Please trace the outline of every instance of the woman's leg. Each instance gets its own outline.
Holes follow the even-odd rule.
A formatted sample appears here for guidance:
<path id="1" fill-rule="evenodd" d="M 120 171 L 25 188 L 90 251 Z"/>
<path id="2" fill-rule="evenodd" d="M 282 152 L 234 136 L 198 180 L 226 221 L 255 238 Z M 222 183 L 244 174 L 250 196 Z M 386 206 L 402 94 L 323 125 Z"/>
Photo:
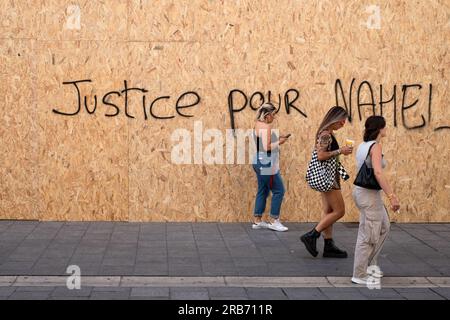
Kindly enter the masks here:
<path id="1" fill-rule="evenodd" d="M 378 266 L 378 257 L 384 244 L 390 230 L 390 221 L 389 216 L 386 209 L 383 204 L 383 211 L 381 225 L 380 237 L 374 249 L 373 254 L 369 257 L 368 262 L 369 265 L 373 265 Z M 380 201 L 382 201 L 381 198 Z"/>
<path id="2" fill-rule="evenodd" d="M 266 201 L 269 194 L 269 180 L 270 176 L 265 175 L 261 175 L 260 171 L 259 170 L 259 166 L 254 166 L 254 170 L 257 176 L 258 188 L 255 200 L 255 205 L 254 212 L 255 222 L 260 222 L 266 207 Z"/>
<path id="3" fill-rule="evenodd" d="M 278 173 L 272 176 L 272 183 L 271 187 L 272 195 L 271 209 L 270 216 L 273 219 L 277 219 L 279 218 L 282 201 L 285 193 L 285 190 L 282 178 L 280 174 L 281 173 Z"/>
<path id="4" fill-rule="evenodd" d="M 326 233 L 324 234 L 325 238 L 331 238 L 332 236 L 331 232 L 331 228 L 327 230 L 327 228 L 331 227 L 334 223 L 345 215 L 345 205 L 343 199 L 342 194 L 340 190 L 332 190 L 322 194 L 322 196 L 327 208 L 323 209 L 329 211 L 328 207 L 332 209 L 332 211 L 324 215 L 321 220 L 315 228 L 319 232 L 325 231 Z"/>
<path id="5" fill-rule="evenodd" d="M 362 279 L 367 276 L 367 269 L 368 265 L 369 257 L 373 251 L 373 246 L 367 241 L 368 239 L 366 232 L 366 218 L 365 207 L 367 207 L 368 200 L 363 191 L 357 190 L 353 190 L 353 197 L 354 201 L 360 212 L 360 219 L 358 232 L 357 241 L 355 248 L 354 260 L 353 273 L 353 278 L 357 278 Z"/>
<path id="6" fill-rule="evenodd" d="M 300 239 L 304 244 L 309 253 L 315 257 L 319 254 L 316 248 L 316 244 L 317 238 L 319 238 L 322 231 L 327 232 L 324 234 L 325 244 L 323 255 L 324 257 L 337 258 L 347 258 L 347 253 L 335 246 L 331 236 L 331 228 L 332 224 L 344 216 L 345 212 L 345 207 L 341 192 L 340 190 L 332 190 L 322 194 L 324 206 L 324 212 L 326 212 L 316 227 L 309 232 L 300 237 Z"/>
<path id="7" fill-rule="evenodd" d="M 322 207 L 323 205 L 322 219 L 327 215 L 333 212 L 333 210 L 331 206 L 328 203 L 324 194 L 325 193 L 321 193 Z M 330 225 L 330 226 L 323 230 L 322 233 L 323 234 L 325 238 L 331 238 L 332 236 L 332 225 Z"/>
<path id="8" fill-rule="evenodd" d="M 331 238 L 332 224 L 343 215 L 344 208 L 342 196 L 339 190 L 331 190 L 330 192 L 322 193 L 323 215 L 318 225 L 310 231 L 300 237 L 300 239 L 304 244 L 308 252 L 315 257 L 318 255 L 316 245 L 317 239 L 321 236 L 321 231 L 325 231 L 324 233 L 325 241 L 328 247 L 334 246 Z M 347 256 L 346 252 L 342 251 L 337 248 L 335 248 L 336 253 L 329 255 L 335 257 L 341 257 L 345 258 Z M 324 249 L 324 256 L 328 256 L 328 255 L 328 251 L 326 255 Z"/>
<path id="9" fill-rule="evenodd" d="M 365 231 L 364 233 L 365 225 L 365 216 L 364 211 L 360 211 L 360 221 L 355 249 L 354 257 L 353 274 L 353 278 L 357 278 L 361 279 L 365 278 L 367 274 L 368 260 L 368 252 L 372 252 L 371 245 L 365 241 Z"/>
<path id="10" fill-rule="evenodd" d="M 386 238 L 389 227 L 389 219 L 385 208 L 382 202 L 380 193 L 369 190 L 359 189 L 354 191 L 354 196 L 355 202 L 361 213 L 360 228 L 358 234 L 357 244 L 355 250 L 355 257 L 353 277 L 359 278 L 363 278 L 368 275 L 368 265 L 376 265 L 376 260 L 379 253 Z"/>

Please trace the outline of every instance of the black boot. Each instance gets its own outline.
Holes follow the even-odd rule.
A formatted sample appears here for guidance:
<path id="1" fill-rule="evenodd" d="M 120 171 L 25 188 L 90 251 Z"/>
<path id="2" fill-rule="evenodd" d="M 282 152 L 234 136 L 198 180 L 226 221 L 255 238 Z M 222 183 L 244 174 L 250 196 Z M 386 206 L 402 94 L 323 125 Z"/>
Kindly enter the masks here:
<path id="1" fill-rule="evenodd" d="M 315 258 L 318 254 L 316 247 L 317 238 L 321 237 L 320 236 L 320 232 L 318 232 L 314 227 L 314 229 L 301 236 L 300 239 L 304 244 L 308 252 Z"/>
<path id="2" fill-rule="evenodd" d="M 323 257 L 334 258 L 347 258 L 347 252 L 338 248 L 334 243 L 333 239 L 324 239 L 325 243 L 324 248 Z"/>

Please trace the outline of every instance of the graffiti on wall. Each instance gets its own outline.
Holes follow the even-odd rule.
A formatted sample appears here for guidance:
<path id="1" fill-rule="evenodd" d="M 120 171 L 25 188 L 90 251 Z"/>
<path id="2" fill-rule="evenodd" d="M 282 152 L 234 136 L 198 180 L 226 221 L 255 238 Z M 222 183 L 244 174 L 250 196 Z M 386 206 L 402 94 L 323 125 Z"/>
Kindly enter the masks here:
<path id="1" fill-rule="evenodd" d="M 348 111 L 350 123 L 356 119 L 363 122 L 363 115 L 369 108 L 369 113 L 376 115 L 385 115 L 390 112 L 392 116 L 393 126 L 397 127 L 400 125 L 409 130 L 414 130 L 426 127 L 432 123 L 433 105 L 433 85 L 419 83 L 395 85 L 387 91 L 381 83 L 376 87 L 366 80 L 356 83 L 356 79 L 352 79 L 349 85 L 344 85 L 342 79 L 337 79 L 334 85 L 335 105 L 343 107 Z M 99 98 L 95 93 L 93 97 L 93 102 L 88 103 L 88 96 L 81 94 L 88 84 L 93 84 L 91 79 L 64 81 L 62 85 L 67 85 L 76 97 L 77 104 L 70 108 L 52 110 L 55 114 L 67 116 L 75 116 L 84 110 L 89 114 L 94 114 L 99 106 L 98 100 L 101 98 L 106 117 L 113 117 L 118 116 L 123 112 L 126 117 L 134 119 L 139 116 L 146 120 L 150 117 L 161 120 L 172 119 L 176 117 L 193 117 L 188 109 L 200 106 L 201 96 L 195 91 L 187 91 L 174 98 L 169 95 L 160 96 L 150 99 L 145 94 L 149 92 L 146 88 L 130 87 L 126 79 L 122 88 L 108 92 Z M 236 129 L 236 118 L 238 114 L 248 108 L 254 111 L 264 102 L 272 102 L 277 108 L 277 112 L 283 111 L 288 115 L 299 115 L 303 118 L 308 118 L 307 111 L 301 103 L 300 97 L 301 93 L 299 89 L 293 88 L 288 89 L 282 94 L 273 95 L 270 89 L 266 94 L 258 91 L 249 94 L 240 89 L 236 88 L 229 91 L 227 103 L 231 130 Z M 133 92 L 141 95 L 142 102 L 138 113 L 132 113 L 130 109 L 129 96 Z M 157 111 L 162 104 L 173 104 L 173 113 L 163 113 Z M 450 124 L 433 127 L 434 131 L 450 129 Z"/>

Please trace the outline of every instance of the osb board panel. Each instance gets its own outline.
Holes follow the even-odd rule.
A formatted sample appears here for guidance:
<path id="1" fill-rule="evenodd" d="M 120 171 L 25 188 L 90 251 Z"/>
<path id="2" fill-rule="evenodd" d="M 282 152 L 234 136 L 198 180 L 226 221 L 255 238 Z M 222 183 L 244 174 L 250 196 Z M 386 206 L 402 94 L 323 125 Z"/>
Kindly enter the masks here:
<path id="1" fill-rule="evenodd" d="M 39 125 L 42 129 L 44 138 L 39 147 L 39 168 L 40 176 L 39 197 L 43 198 L 44 206 L 39 218 L 43 220 L 128 220 L 128 129 L 125 117 L 105 117 L 104 114 L 113 112 L 100 103 L 104 94 L 112 90 L 120 90 L 123 86 L 123 79 L 127 79 L 126 57 L 128 52 L 116 46 L 102 42 L 60 42 L 47 41 L 39 43 L 37 56 L 39 60 L 37 73 L 38 95 Z M 74 85 L 63 85 L 64 81 L 92 79 L 92 83 L 79 83 L 82 100 L 82 107 L 78 115 L 72 116 L 59 115 L 51 111 L 54 109 L 67 113 L 75 113 L 78 104 L 76 91 Z M 91 111 L 94 106 L 94 94 L 98 96 L 98 106 L 94 114 L 88 114 L 84 106 L 83 96 L 87 96 L 88 105 Z M 109 102 L 115 102 L 119 98 L 114 96 Z"/>
<path id="2" fill-rule="evenodd" d="M 9 38 L 35 38 L 37 30 L 35 20 L 36 11 L 40 11 L 41 8 L 39 0 L 26 1 L 14 0 L 4 0 L 0 2 L 0 30 L 2 37 Z"/>
<path id="3" fill-rule="evenodd" d="M 411 45 L 418 42 L 428 45 L 442 44 L 450 38 L 447 32 L 434 32 L 444 26 L 448 27 L 447 13 L 450 8 L 447 1 L 434 1 L 426 3 L 418 3 L 407 1 L 380 1 L 376 3 L 381 11 L 381 29 L 375 32 L 366 27 L 372 13 L 371 8 L 374 4 L 371 0 L 338 2 L 334 1 L 301 1 L 281 0 L 274 3 L 248 0 L 231 1 L 187 0 L 177 1 L 129 0 L 129 36 L 131 40 L 166 41 L 222 41 L 230 43 L 238 43 L 255 41 L 260 42 L 265 38 L 271 40 L 266 45 L 278 40 L 288 43 L 313 43 L 332 44 L 338 47 L 358 47 L 360 43 L 380 42 L 384 48 L 400 44 Z"/>
<path id="4" fill-rule="evenodd" d="M 397 127 L 393 128 L 392 103 L 385 109 L 389 130 L 384 149 L 388 163 L 386 174 L 398 193 L 404 206 L 396 221 L 449 221 L 449 170 L 445 160 L 448 156 L 448 130 L 433 131 L 438 125 L 448 125 L 448 64 L 448 3 L 444 1 L 422 3 L 382 1 L 378 3 L 381 10 L 381 29 L 368 29 L 366 23 L 370 14 L 366 10 L 372 1 L 320 2 L 281 1 L 273 2 L 236 1 L 80 1 L 80 30 L 66 28 L 70 14 L 67 1 L 36 1 L 27 6 L 20 1 L 2 1 L 2 35 L 15 41 L 36 41 L 36 50 L 31 51 L 38 64 L 37 71 L 20 71 L 22 78 L 27 78 L 25 96 L 37 89 L 36 104 L 39 116 L 33 123 L 37 129 L 39 155 L 34 199 L 41 219 L 83 220 L 180 221 L 246 221 L 251 218 L 257 181 L 250 165 L 175 165 L 170 163 L 171 133 L 178 128 L 193 130 L 194 121 L 202 121 L 204 128 L 216 128 L 223 131 L 230 126 L 227 108 L 227 94 L 236 87 L 250 96 L 254 91 L 271 92 L 275 101 L 289 88 L 300 89 L 300 98 L 295 104 L 308 115 L 307 120 L 294 110 L 288 117 L 282 107 L 276 124 L 282 133 L 290 132 L 292 137 L 282 150 L 281 168 L 287 190 L 281 218 L 293 221 L 316 221 L 321 214 L 320 195 L 306 187 L 304 176 L 317 126 L 326 110 L 334 103 L 334 81 L 341 78 L 346 96 L 352 79 L 356 78 L 353 90 L 353 122 L 336 133 L 340 142 L 351 136 L 359 144 L 362 139 L 362 122 L 357 117 L 355 93 L 362 80 L 371 82 L 377 104 L 381 83 L 386 97 L 391 97 L 393 85 L 397 85 Z M 159 95 L 170 95 L 171 99 L 155 108 L 160 113 L 174 113 L 174 103 L 181 93 L 195 89 L 203 99 L 199 106 L 190 110 L 194 117 L 187 119 L 179 117 L 170 120 L 142 119 L 139 94 L 130 94 L 130 108 L 137 119 L 127 119 L 123 113 L 113 118 L 104 117 L 105 107 L 100 101 L 98 112 L 89 116 L 84 110 L 74 118 L 53 114 L 51 108 L 75 104 L 74 90 L 62 85 L 63 81 L 88 78 L 95 82 L 91 85 L 81 85 L 91 104 L 94 93 L 101 98 L 105 92 L 122 89 L 125 78 L 130 85 L 148 88 L 147 103 Z M 401 121 L 401 85 L 421 83 L 418 107 L 408 110 L 408 123 L 416 123 L 422 114 L 426 116 L 428 83 L 433 83 L 433 113 L 425 128 L 405 131 Z M 357 221 L 358 213 L 351 199 L 351 181 L 342 184 L 347 211 L 344 221 Z M 236 128 L 252 128 L 255 113 L 248 108 L 236 115 Z M 352 156 L 342 159 L 353 179 L 356 173 Z M 364 107 L 363 118 L 370 114 L 370 107 Z M 17 197 L 8 196 L 8 201 L 17 201 Z M 410 168 L 420 168 L 416 175 Z M 417 96 L 411 93 L 409 102 Z M 12 188 L 24 188 L 19 183 Z M 367 99 L 366 89 L 362 99 Z"/>
<path id="5" fill-rule="evenodd" d="M 278 114 L 276 122 L 281 134 L 292 133 L 292 139 L 284 145 L 281 151 L 281 168 L 285 186 L 287 192 L 281 214 L 286 218 L 306 220 L 310 212 L 299 208 L 307 208 L 309 199 L 302 196 L 306 187 L 304 183 L 304 174 L 297 175 L 300 168 L 299 164 L 305 162 L 309 147 L 305 149 L 305 141 L 304 137 L 308 129 L 308 122 L 299 114 L 294 111 L 287 117 L 283 101 L 285 91 L 291 88 L 298 88 L 298 83 L 304 81 L 299 78 L 293 79 L 291 69 L 286 62 L 293 58 L 288 45 L 267 47 L 263 42 L 262 43 L 248 44 L 228 50 L 225 44 L 219 54 L 220 60 L 225 64 L 227 73 L 215 72 L 213 78 L 219 87 L 242 90 L 249 98 L 256 91 L 263 92 L 267 101 L 269 89 L 272 93 L 271 98 L 278 108 L 281 94 L 281 108 Z M 246 221 L 250 219 L 254 208 L 254 199 L 256 192 L 256 178 L 251 166 L 241 165 L 234 165 L 229 168 L 231 179 L 231 187 L 229 192 L 230 200 L 234 207 L 235 214 L 238 214 L 241 221 Z M 255 113 L 248 107 L 243 111 L 235 115 L 236 128 L 249 129 L 254 127 Z M 306 107 L 300 102 L 297 106 L 302 109 Z M 267 202 L 266 211 L 270 210 L 270 202 Z M 228 81 L 229 74 L 237 74 Z M 300 92 L 301 97 L 304 92 Z"/>
<path id="6" fill-rule="evenodd" d="M 2 98 L 0 122 L 0 148 L 1 152 L 0 163 L 0 217 L 15 219 L 37 219 L 37 210 L 38 200 L 36 191 L 37 183 L 37 149 L 39 142 L 36 119 L 36 95 L 33 86 L 34 79 L 28 75 L 35 74 L 34 53 L 35 42 L 25 41 L 0 40 L 0 84 L 0 94 Z"/>
<path id="7" fill-rule="evenodd" d="M 229 185 L 225 167 L 199 164 L 187 165 L 175 165 L 171 162 L 172 134 L 176 129 L 184 128 L 193 133 L 194 121 L 209 119 L 203 123 L 203 127 L 221 128 L 225 126 L 221 103 L 226 97 L 219 97 L 210 81 L 214 66 L 213 61 L 208 58 L 218 53 L 216 49 L 196 43 L 129 43 L 130 57 L 134 64 L 129 74 L 135 85 L 150 90 L 146 95 L 147 106 L 155 98 L 161 96 L 171 96 L 166 102 L 157 105 L 154 110 L 155 114 L 167 116 L 176 115 L 174 119 L 161 120 L 150 117 L 146 122 L 141 119 L 129 122 L 130 168 L 130 220 L 139 221 L 172 221 L 176 220 L 187 221 L 203 221 L 216 219 L 216 212 L 223 211 L 223 219 L 232 221 L 228 216 L 232 211 L 226 192 L 217 192 L 221 190 L 226 190 Z M 202 98 L 209 92 L 207 101 L 185 112 L 194 116 L 193 118 L 184 118 L 177 115 L 174 108 L 177 98 L 186 91 L 196 91 Z M 139 93 L 133 102 L 137 105 L 142 101 Z M 166 75 L 173 74 L 173 81 L 167 81 Z"/>
<path id="8" fill-rule="evenodd" d="M 80 1 L 52 0 L 33 0 L 29 1 L 17 0 L 2 0 L 0 4 L 0 30 L 3 38 L 35 38 L 41 40 L 126 40 L 127 36 L 127 20 L 128 4 L 127 0 L 116 0 L 94 1 L 84 0 Z"/>
<path id="9" fill-rule="evenodd" d="M 437 216 L 444 217 L 448 216 L 450 200 L 450 191 L 447 186 L 450 178 L 450 170 L 445 155 L 448 151 L 448 129 L 435 131 L 441 125 L 448 125 L 450 110 L 444 106 L 448 105 L 449 97 L 446 88 L 448 84 L 448 73 L 443 72 L 449 60 L 444 58 L 448 50 L 446 46 L 428 47 L 422 46 L 415 49 L 413 53 L 399 53 L 391 55 L 393 60 L 397 61 L 404 66 L 401 72 L 403 82 L 409 84 L 419 83 L 423 86 L 420 90 L 414 89 L 409 93 L 407 103 L 412 103 L 415 99 L 419 99 L 418 106 L 405 112 L 406 126 L 418 126 L 425 120 L 425 127 L 413 130 L 406 130 L 399 115 L 399 127 L 395 129 L 397 136 L 395 147 L 392 151 L 395 156 L 395 176 L 394 185 L 402 201 L 403 207 L 400 215 L 394 216 L 401 221 L 435 221 Z M 428 110 L 429 83 L 433 84 L 433 91 L 431 109 Z M 425 57 L 429 63 L 405 63 L 414 59 L 416 57 Z"/>

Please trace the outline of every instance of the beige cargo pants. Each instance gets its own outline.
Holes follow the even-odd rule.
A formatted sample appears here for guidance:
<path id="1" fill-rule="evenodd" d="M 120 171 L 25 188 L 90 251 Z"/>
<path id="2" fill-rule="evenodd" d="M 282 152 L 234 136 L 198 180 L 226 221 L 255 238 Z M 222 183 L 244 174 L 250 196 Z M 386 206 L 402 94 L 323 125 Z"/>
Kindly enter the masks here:
<path id="1" fill-rule="evenodd" d="M 367 267 L 373 265 L 377 265 L 377 259 L 390 229 L 390 224 L 389 217 L 381 196 L 381 191 L 367 189 L 358 187 L 354 187 L 352 195 L 356 205 L 360 212 L 360 221 L 355 251 L 353 277 L 359 278 L 363 278 L 367 276 Z"/>

